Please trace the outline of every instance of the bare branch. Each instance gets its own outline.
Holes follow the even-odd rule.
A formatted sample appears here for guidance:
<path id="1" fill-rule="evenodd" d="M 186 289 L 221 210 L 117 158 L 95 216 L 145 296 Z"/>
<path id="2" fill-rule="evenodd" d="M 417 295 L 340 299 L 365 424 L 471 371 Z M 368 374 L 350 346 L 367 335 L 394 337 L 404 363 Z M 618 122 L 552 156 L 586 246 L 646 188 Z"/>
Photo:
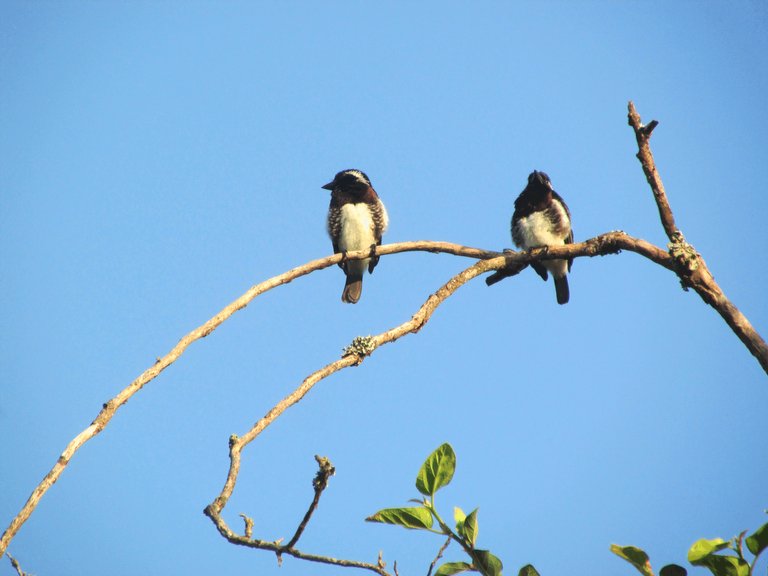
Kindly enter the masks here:
<path id="1" fill-rule="evenodd" d="M 655 120 L 647 125 L 643 125 L 640 118 L 635 109 L 634 104 L 630 101 L 628 106 L 629 112 L 628 116 L 629 124 L 634 130 L 639 149 L 637 156 L 641 163 L 648 182 L 654 194 L 659 212 L 662 224 L 670 241 L 674 240 L 675 234 L 679 232 L 675 224 L 673 215 L 667 200 L 664 188 L 656 168 L 650 148 L 649 141 L 652 131 L 659 123 Z"/>
<path id="2" fill-rule="evenodd" d="M 52 469 L 33 492 L 18 515 L 13 520 L 0 539 L 0 558 L 15 535 L 34 510 L 43 494 L 56 482 L 74 454 L 84 443 L 104 429 L 119 408 L 124 404 L 136 393 L 167 367 L 177 360 L 191 343 L 208 335 L 233 314 L 243 308 L 260 294 L 317 270 L 324 269 L 340 262 L 343 257 L 340 253 L 335 255 L 312 261 L 259 284 L 253 287 L 211 319 L 200 327 L 183 337 L 173 349 L 162 358 L 158 358 L 152 367 L 147 370 L 114 398 L 105 404 L 93 423 L 70 442 Z M 420 241 L 401 243 L 376 248 L 378 255 L 412 251 L 442 252 L 472 258 L 491 258 L 500 254 L 449 243 Z M 368 249 L 346 254 L 347 259 L 359 259 L 371 256 Z"/>
<path id="3" fill-rule="evenodd" d="M 380 565 L 373 565 L 324 557 L 306 555 L 292 547 L 298 539 L 313 510 L 312 506 L 295 537 L 285 546 L 237 536 L 230 530 L 220 515 L 234 489 L 239 471 L 242 449 L 279 416 L 284 410 L 298 402 L 317 382 L 345 367 L 359 365 L 366 356 L 355 354 L 350 354 L 316 372 L 305 379 L 296 391 L 279 403 L 248 432 L 241 439 L 234 435 L 230 439 L 230 468 L 222 493 L 203 511 L 214 523 L 222 535 L 229 541 L 235 544 L 275 551 L 280 559 L 283 553 L 308 560 L 363 568 L 374 571 L 382 575 L 387 574 Z M 481 261 L 453 277 L 434 294 L 430 296 L 415 315 L 408 321 L 380 335 L 371 338 L 373 348 L 368 355 L 382 345 L 396 340 L 409 333 L 416 333 L 425 325 L 437 307 L 465 283 L 481 274 L 505 265 L 507 257 L 501 256 L 493 259 Z M 316 500 L 320 496 L 316 488 Z"/>
<path id="4" fill-rule="evenodd" d="M 446 542 L 439 550 L 437 555 L 431 564 L 428 572 L 427 576 L 431 576 L 432 571 L 434 568 L 438 560 L 442 558 L 443 552 L 447 549 L 453 538 L 449 536 Z"/>
<path id="5" fill-rule="evenodd" d="M 343 257 L 340 253 L 324 258 L 315 260 L 256 285 L 204 324 L 183 337 L 175 347 L 115 397 L 105 404 L 93 423 L 70 442 L 52 469 L 33 492 L 18 515 L 14 518 L 0 539 L 0 556 L 4 553 L 10 542 L 23 524 L 29 517 L 46 491 L 56 482 L 77 450 L 87 441 L 105 428 L 119 408 L 148 383 L 179 358 L 191 343 L 208 335 L 236 312 L 244 308 L 257 296 L 274 288 L 291 282 L 295 279 L 339 263 Z M 630 237 L 622 232 L 612 232 L 579 244 L 537 249 L 527 253 L 506 252 L 502 253 L 442 242 L 420 241 L 391 244 L 376 247 L 376 255 L 381 256 L 403 252 L 420 251 L 449 254 L 459 256 L 480 259 L 490 263 L 481 273 L 521 264 L 527 265 L 530 261 L 602 255 L 625 250 L 636 252 L 667 268 L 672 269 L 672 260 L 666 252 L 648 242 Z M 342 368 L 360 362 L 353 356 L 349 356 L 328 366 L 305 381 L 303 391 L 297 390 L 296 394 L 304 395 L 315 382 Z M 346 253 L 346 259 L 353 260 L 371 257 L 369 249 Z M 278 404 L 268 416 L 276 410 L 274 417 L 283 411 Z M 256 436 L 259 432 L 255 428 L 251 432 Z"/>
<path id="6" fill-rule="evenodd" d="M 329 477 L 335 474 L 335 468 L 327 458 L 316 456 L 315 457 L 319 466 L 319 470 L 313 482 L 315 493 L 314 499 L 309 508 L 296 532 L 292 539 L 286 544 L 286 548 L 291 548 L 296 544 L 304 530 L 314 511 L 318 506 L 320 497 L 327 485 Z"/>
<path id="7" fill-rule="evenodd" d="M 19 576 L 28 576 L 28 574 L 22 571 L 21 566 L 20 568 L 20 563 L 15 559 L 8 553 L 7 555 L 12 565 L 16 570 Z"/>
<path id="8" fill-rule="evenodd" d="M 392 576 L 378 565 L 371 564 L 347 560 L 341 560 L 330 557 L 320 556 L 304 553 L 294 548 L 288 548 L 277 543 L 258 540 L 254 540 L 233 533 L 219 515 L 210 511 L 211 505 L 205 509 L 205 514 L 210 517 L 220 532 L 230 543 L 246 547 L 267 550 L 282 554 L 287 554 L 300 559 L 345 567 L 349 567 L 360 568 L 372 571 L 383 576 Z"/>
<path id="9" fill-rule="evenodd" d="M 235 434 L 230 439 L 230 469 L 222 492 L 206 510 L 206 514 L 212 517 L 220 514 L 233 492 L 240 466 L 240 454 L 243 448 L 254 439 L 288 408 L 300 401 L 317 382 L 344 368 L 359 365 L 366 357 L 358 354 L 350 354 L 326 366 L 307 377 L 295 391 L 276 405 L 243 436 L 238 438 Z M 395 341 L 406 334 L 418 332 L 427 322 L 436 308 L 463 284 L 475 277 L 488 271 L 497 269 L 506 264 L 506 256 L 501 256 L 493 259 L 480 261 L 452 278 L 434 294 L 429 296 L 427 300 L 410 320 L 382 334 L 371 338 L 374 350 L 384 344 Z"/>
<path id="10" fill-rule="evenodd" d="M 646 126 L 642 125 L 640 117 L 631 101 L 628 106 L 629 112 L 629 123 L 634 129 L 639 149 L 638 158 L 654 195 L 659 211 L 662 224 L 670 240 L 669 252 L 673 259 L 674 269 L 685 289 L 693 288 L 703 300 L 717 311 L 748 349 L 757 359 L 764 371 L 768 374 L 768 346 L 746 318 L 724 294 L 714 279 L 701 255 L 686 241 L 681 231 L 676 227 L 670 207 L 649 146 L 651 132 L 659 122 L 654 121 Z"/>
<path id="11" fill-rule="evenodd" d="M 617 254 L 622 250 L 635 252 L 670 270 L 674 270 L 672 257 L 667 252 L 641 239 L 633 238 L 620 231 L 615 231 L 592 238 L 582 243 L 543 247 L 520 253 L 509 251 L 503 252 L 507 262 L 504 268 L 486 278 L 486 284 L 490 286 L 506 278 L 516 275 L 526 267 L 530 262 L 555 259 L 602 256 L 612 254 Z"/>
<path id="12" fill-rule="evenodd" d="M 250 539 L 252 535 L 254 523 L 254 520 L 243 514 L 241 512 L 239 515 L 244 519 L 245 525 L 245 537 Z"/>

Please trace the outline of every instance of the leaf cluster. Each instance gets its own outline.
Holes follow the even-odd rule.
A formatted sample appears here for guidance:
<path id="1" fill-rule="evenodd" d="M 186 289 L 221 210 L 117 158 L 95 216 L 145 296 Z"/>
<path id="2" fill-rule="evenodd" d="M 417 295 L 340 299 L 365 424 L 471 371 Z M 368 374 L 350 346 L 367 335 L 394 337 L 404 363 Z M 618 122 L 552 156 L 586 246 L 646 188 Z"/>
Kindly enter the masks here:
<path id="1" fill-rule="evenodd" d="M 768 546 L 768 522 L 753 534 L 745 539 L 746 530 L 729 541 L 718 538 L 713 540 L 700 539 L 691 546 L 687 556 L 689 562 L 694 566 L 700 566 L 708 568 L 715 576 L 753 576 L 753 570 L 759 556 Z M 649 556 L 642 550 L 633 546 L 619 546 L 611 544 L 611 551 L 632 564 L 643 576 L 654 576 L 650 563 Z M 659 572 L 659 576 L 686 576 L 687 570 L 675 564 L 664 566 Z M 745 557 L 743 551 L 743 543 L 754 556 L 751 564 Z M 721 555 L 716 553 L 726 549 L 735 551 L 736 555 Z"/>
<path id="2" fill-rule="evenodd" d="M 434 497 L 438 490 L 451 482 L 456 468 L 456 454 L 449 443 L 445 443 L 439 447 L 426 459 L 417 476 L 415 484 L 417 489 L 425 498 L 411 501 L 420 504 L 414 507 L 384 509 L 367 518 L 366 521 L 398 525 L 408 529 L 418 529 L 448 536 L 450 541 L 458 542 L 472 562 L 450 562 L 442 564 L 435 572 L 435 576 L 449 576 L 468 571 L 478 572 L 485 576 L 500 576 L 503 566 L 501 561 L 487 550 L 477 549 L 475 545 L 479 534 L 478 512 L 477 508 L 467 516 L 458 506 L 454 508 L 455 529 L 451 529 L 442 519 L 435 506 Z M 435 521 L 439 525 L 439 530 L 433 528 Z"/>

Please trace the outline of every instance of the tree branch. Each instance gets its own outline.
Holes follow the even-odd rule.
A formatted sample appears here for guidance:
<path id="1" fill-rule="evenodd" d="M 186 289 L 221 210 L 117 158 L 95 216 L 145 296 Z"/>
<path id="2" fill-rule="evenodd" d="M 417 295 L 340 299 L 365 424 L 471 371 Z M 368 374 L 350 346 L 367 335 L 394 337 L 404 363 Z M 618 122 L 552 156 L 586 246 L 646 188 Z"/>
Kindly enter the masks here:
<path id="1" fill-rule="evenodd" d="M 292 548 L 298 541 L 313 513 L 316 509 L 319 503 L 320 496 L 326 487 L 329 477 L 335 474 L 335 468 L 327 458 L 322 458 L 316 455 L 315 457 L 320 468 L 313 482 L 313 486 L 315 491 L 315 495 L 309 508 L 292 539 L 286 544 L 286 548 Z"/>
<path id="2" fill-rule="evenodd" d="M 289 283 L 295 279 L 339 263 L 344 258 L 340 253 L 314 260 L 268 280 L 253 287 L 204 324 L 183 337 L 175 347 L 115 397 L 105 404 L 93 423 L 70 442 L 52 469 L 35 489 L 20 512 L 13 520 L 0 539 L 0 555 L 4 554 L 10 542 L 23 524 L 29 517 L 44 494 L 58 479 L 76 451 L 86 442 L 106 427 L 118 409 L 147 384 L 178 359 L 192 342 L 207 336 L 233 314 L 244 308 L 257 296 L 274 288 Z M 496 270 L 513 263 L 527 263 L 534 260 L 568 257 L 592 256 L 616 249 L 623 249 L 637 252 L 663 265 L 670 257 L 660 249 L 642 240 L 632 238 L 622 233 L 609 233 L 586 242 L 565 247 L 550 248 L 548 254 L 545 248 L 529 253 L 502 253 L 478 249 L 445 242 L 417 241 L 378 246 L 375 254 L 381 256 L 403 252 L 420 251 L 435 253 L 442 253 L 494 262 L 486 271 Z M 370 258 L 370 249 L 347 253 L 346 258 L 350 260 Z M 343 365 L 329 365 L 330 374 L 354 361 L 348 359 L 340 361 Z"/>
<path id="3" fill-rule="evenodd" d="M 234 490 L 239 472 L 242 450 L 288 408 L 299 402 L 317 382 L 346 367 L 359 365 L 365 358 L 382 345 L 396 340 L 409 333 L 417 333 L 426 324 L 437 307 L 466 282 L 486 272 L 510 266 L 521 270 L 530 261 L 582 256 L 593 256 L 618 253 L 622 249 L 637 252 L 671 270 L 673 261 L 666 252 L 642 240 L 632 238 L 621 232 L 612 232 L 579 244 L 543 248 L 521 253 L 507 252 L 487 260 L 482 260 L 453 277 L 434 294 L 430 296 L 410 320 L 377 336 L 370 338 L 372 348 L 365 355 L 359 354 L 347 355 L 308 376 L 294 392 L 276 405 L 243 436 L 239 438 L 234 434 L 230 439 L 230 468 L 221 494 L 203 512 L 211 518 L 223 536 L 235 544 L 242 543 L 231 539 L 232 533 L 220 515 Z M 253 547 L 291 553 L 289 545 L 275 550 L 275 544 L 258 541 L 264 545 L 248 545 Z M 376 254 L 387 254 L 398 245 L 380 246 Z M 369 255 L 366 251 L 361 251 L 362 256 Z M 347 258 L 353 258 L 353 253 L 349 253 Z"/>
<path id="4" fill-rule="evenodd" d="M 16 570 L 19 576 L 28 576 L 27 572 L 23 572 L 18 561 L 15 559 L 9 554 L 7 554 L 8 557 L 12 565 Z"/>
<path id="5" fill-rule="evenodd" d="M 445 543 L 439 550 L 437 555 L 431 564 L 428 571 L 427 576 L 431 576 L 433 570 L 438 560 L 442 557 L 444 552 L 452 541 L 452 537 L 449 536 Z"/>
<path id="6" fill-rule="evenodd" d="M 33 492 L 18 515 L 14 518 L 0 539 L 0 558 L 4 554 L 10 542 L 23 524 L 29 517 L 46 491 L 56 482 L 74 454 L 84 443 L 103 430 L 111 420 L 117 410 L 148 383 L 179 358 L 191 343 L 208 335 L 232 315 L 248 305 L 255 297 L 274 288 L 315 271 L 329 267 L 342 261 L 343 256 L 339 253 L 328 257 L 312 261 L 259 284 L 253 287 L 207 322 L 183 337 L 175 347 L 115 397 L 105 404 L 93 423 L 70 442 L 52 469 Z M 376 253 L 380 255 L 412 251 L 442 252 L 472 258 L 491 258 L 500 254 L 449 243 L 420 241 L 400 243 L 378 248 Z M 370 256 L 370 251 L 367 249 L 346 254 L 348 259 L 362 259 Z"/>
<path id="7" fill-rule="evenodd" d="M 205 512 L 212 520 L 224 538 L 226 538 L 230 543 L 246 547 L 272 551 L 278 553 L 287 554 L 300 559 L 345 567 L 352 567 L 366 569 L 377 573 L 383 576 L 392 576 L 381 567 L 376 565 L 353 561 L 336 559 L 331 557 L 318 556 L 304 553 L 294 548 L 288 548 L 273 542 L 267 542 L 259 540 L 253 540 L 247 537 L 237 535 L 231 531 L 221 517 L 215 514 L 209 514 L 210 506 L 206 508 Z"/>
<path id="8" fill-rule="evenodd" d="M 649 125 L 643 125 L 640 118 L 635 109 L 634 104 L 630 101 L 628 107 L 629 111 L 628 115 L 629 125 L 633 127 L 638 145 L 639 150 L 637 157 L 641 163 L 647 180 L 654 194 L 662 224 L 668 237 L 671 242 L 679 231 L 675 224 L 673 215 L 667 199 L 663 185 L 656 169 L 649 143 L 653 129 L 658 125 L 658 121 L 654 120 Z"/>
<path id="9" fill-rule="evenodd" d="M 203 511 L 217 526 L 220 533 L 229 541 L 235 544 L 275 551 L 279 556 L 284 553 L 308 560 L 363 568 L 377 572 L 383 576 L 387 574 L 380 566 L 303 554 L 292 547 L 298 539 L 302 527 L 288 544 L 284 546 L 273 543 L 237 536 L 230 530 L 220 515 L 233 492 L 238 476 L 243 448 L 253 440 L 283 412 L 301 400 L 317 382 L 343 368 L 359 365 L 365 358 L 382 345 L 396 340 L 409 333 L 416 333 L 426 324 L 437 307 L 465 283 L 481 274 L 505 265 L 507 260 L 506 255 L 488 260 L 483 260 L 454 276 L 424 303 L 419 310 L 410 320 L 371 339 L 372 348 L 366 355 L 351 353 L 308 376 L 297 389 L 273 408 L 240 439 L 235 434 L 230 439 L 230 467 L 222 493 Z M 303 526 L 311 513 L 311 508 L 301 526 Z"/>
<path id="10" fill-rule="evenodd" d="M 308 376 L 295 391 L 277 404 L 242 437 L 230 436 L 230 469 L 222 492 L 206 510 L 206 514 L 211 517 L 219 515 L 233 492 L 240 466 L 240 454 L 243 448 L 254 439 L 288 408 L 299 402 L 315 384 L 339 370 L 362 363 L 365 356 L 357 354 L 349 354 Z M 371 352 L 384 344 L 395 341 L 406 334 L 418 332 L 427 322 L 436 308 L 457 289 L 469 280 L 487 271 L 496 269 L 504 265 L 506 261 L 505 255 L 493 259 L 480 261 L 452 278 L 434 294 L 429 296 L 427 300 L 410 320 L 382 334 L 371 338 L 373 348 Z M 368 251 L 360 251 L 367 256 Z"/>
<path id="11" fill-rule="evenodd" d="M 764 371 L 768 374 L 768 346 L 746 318 L 724 294 L 714 279 L 701 255 L 686 241 L 682 233 L 676 226 L 663 186 L 650 150 L 649 141 L 653 129 L 659 123 L 655 121 L 644 126 L 631 101 L 628 106 L 629 123 L 634 129 L 639 149 L 638 158 L 654 195 L 664 229 L 670 241 L 669 252 L 673 259 L 674 269 L 679 278 L 684 289 L 693 288 L 703 300 L 717 311 L 747 348 L 757 359 Z"/>

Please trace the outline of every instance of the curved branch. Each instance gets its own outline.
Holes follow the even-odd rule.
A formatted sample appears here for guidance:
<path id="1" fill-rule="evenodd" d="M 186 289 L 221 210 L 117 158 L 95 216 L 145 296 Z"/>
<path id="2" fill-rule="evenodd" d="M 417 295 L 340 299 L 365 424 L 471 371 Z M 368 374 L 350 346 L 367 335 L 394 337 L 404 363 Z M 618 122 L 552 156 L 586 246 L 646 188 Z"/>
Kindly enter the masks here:
<path id="1" fill-rule="evenodd" d="M 243 436 L 239 438 L 234 435 L 230 438 L 230 466 L 222 493 L 203 511 L 217 527 L 222 535 L 232 543 L 294 555 L 292 542 L 285 546 L 235 535 L 220 516 L 234 490 L 240 469 L 242 450 L 288 408 L 299 402 L 309 391 L 319 381 L 344 368 L 358 365 L 381 345 L 395 341 L 403 336 L 420 331 L 440 304 L 453 294 L 457 289 L 470 280 L 484 273 L 505 267 L 517 273 L 531 261 L 611 254 L 615 254 L 623 249 L 639 253 L 671 270 L 673 261 L 667 252 L 644 241 L 630 237 L 622 232 L 612 232 L 578 244 L 543 248 L 521 253 L 507 252 L 487 260 L 482 260 L 453 277 L 434 294 L 430 296 L 410 320 L 371 339 L 373 347 L 366 355 L 357 354 L 346 356 L 326 366 L 307 377 L 295 391 L 275 406 Z M 381 246 L 377 254 L 388 254 L 397 245 Z M 360 566 L 376 570 L 371 565 Z"/>
<path id="2" fill-rule="evenodd" d="M 52 469 L 35 489 L 21 510 L 0 538 L 0 555 L 4 554 L 11 540 L 31 514 L 44 494 L 58 479 L 74 454 L 84 443 L 104 429 L 121 406 L 165 369 L 178 359 L 192 342 L 207 336 L 233 314 L 245 307 L 257 296 L 274 288 L 316 271 L 338 264 L 344 258 L 340 253 L 314 260 L 268 280 L 253 287 L 204 324 L 183 337 L 175 347 L 115 397 L 105 404 L 93 423 L 70 442 Z M 612 254 L 622 250 L 635 252 L 673 271 L 673 260 L 667 252 L 641 239 L 631 237 L 620 231 L 602 235 L 578 244 L 542 248 L 527 252 L 498 252 L 483 250 L 445 242 L 418 241 L 376 246 L 375 254 L 381 256 L 403 252 L 420 251 L 451 254 L 457 256 L 481 259 L 487 263 L 492 262 L 484 272 L 509 268 L 520 270 L 532 261 Z M 744 339 L 739 331 L 750 332 L 763 342 L 746 319 L 729 303 L 721 305 L 730 310 L 724 318 L 751 351 L 754 336 Z M 354 362 L 349 356 L 325 368 L 330 371 L 318 380 Z M 346 253 L 346 259 L 356 260 L 370 257 L 370 249 Z M 768 373 L 768 347 L 764 353 L 765 361 L 764 368 Z M 310 387 L 315 383 L 304 382 Z M 712 298 L 718 299 L 714 292 Z"/>
<path id="3" fill-rule="evenodd" d="M 0 558 L 4 554 L 10 542 L 23 524 L 29 517 L 46 491 L 56 482 L 74 454 L 84 443 L 104 429 L 111 420 L 117 410 L 148 383 L 179 358 L 191 343 L 208 335 L 232 315 L 249 304 L 255 297 L 278 286 L 289 283 L 294 279 L 339 263 L 343 257 L 340 253 L 335 255 L 312 261 L 259 284 L 253 287 L 207 322 L 183 337 L 173 349 L 116 396 L 105 404 L 93 423 L 70 442 L 52 469 L 33 492 L 18 515 L 13 520 L 0 539 Z M 379 247 L 376 252 L 380 255 L 412 251 L 442 252 L 465 257 L 487 259 L 500 254 L 449 243 L 420 241 L 402 243 Z M 347 259 L 359 259 L 371 256 L 368 250 L 347 253 Z"/>
<path id="4" fill-rule="evenodd" d="M 242 437 L 234 435 L 230 438 L 230 468 L 223 490 L 213 503 L 206 508 L 206 514 L 212 518 L 220 514 L 233 492 L 240 466 L 240 454 L 243 448 L 254 439 L 288 408 L 299 402 L 315 384 L 339 370 L 362 363 L 366 356 L 351 354 L 325 366 L 307 377 L 295 391 L 277 404 Z M 382 345 L 396 340 L 409 333 L 416 333 L 425 325 L 437 307 L 463 284 L 475 277 L 488 271 L 498 269 L 506 264 L 506 256 L 500 256 L 493 259 L 480 261 L 452 278 L 434 294 L 429 296 L 427 300 L 410 320 L 377 336 L 371 338 L 373 348 L 369 354 Z"/>
<path id="5" fill-rule="evenodd" d="M 23 524 L 29 517 L 44 494 L 58 479 L 76 451 L 86 442 L 104 429 L 121 406 L 165 369 L 178 359 L 192 342 L 207 336 L 233 314 L 245 307 L 257 296 L 278 286 L 289 283 L 295 279 L 339 263 L 344 257 L 340 254 L 315 260 L 272 278 L 253 287 L 204 324 L 183 337 L 175 347 L 115 397 L 105 404 L 93 423 L 70 442 L 52 469 L 35 489 L 20 512 L 13 520 L 0 539 L 0 556 L 4 554 L 10 542 Z M 415 241 L 378 246 L 375 252 L 380 256 L 404 252 L 419 251 L 443 253 L 495 262 L 487 271 L 500 269 L 512 263 L 527 263 L 532 260 L 562 257 L 563 247 L 551 248 L 548 255 L 545 248 L 531 253 L 502 253 L 478 249 L 445 242 Z M 644 241 L 632 238 L 622 233 L 609 233 L 586 242 L 565 247 L 568 257 L 591 256 L 610 252 L 612 246 L 637 252 L 662 265 L 668 256 L 660 249 Z M 346 253 L 346 258 L 354 260 L 370 257 L 369 249 Z M 339 365 L 331 370 L 335 371 L 343 366 Z"/>
<path id="6" fill-rule="evenodd" d="M 360 364 L 381 345 L 395 341 L 408 333 L 416 333 L 422 329 L 438 306 L 443 302 L 465 283 L 483 273 L 497 269 L 507 263 L 507 257 L 500 256 L 489 260 L 483 260 L 454 276 L 435 293 L 431 295 L 410 320 L 377 336 L 370 338 L 373 348 L 366 354 L 351 354 L 326 366 L 307 377 L 294 392 L 276 405 L 241 438 L 234 435 L 230 438 L 230 467 L 222 492 L 204 511 L 225 538 L 232 543 L 260 549 L 275 551 L 278 555 L 289 554 L 299 558 L 321 562 L 366 568 L 383 575 L 387 574 L 381 567 L 362 563 L 355 563 L 323 557 L 306 555 L 293 548 L 297 535 L 285 547 L 275 543 L 238 536 L 231 531 L 220 515 L 232 494 L 238 477 L 243 447 L 252 441 L 283 412 L 300 401 L 317 382 L 344 368 Z"/>

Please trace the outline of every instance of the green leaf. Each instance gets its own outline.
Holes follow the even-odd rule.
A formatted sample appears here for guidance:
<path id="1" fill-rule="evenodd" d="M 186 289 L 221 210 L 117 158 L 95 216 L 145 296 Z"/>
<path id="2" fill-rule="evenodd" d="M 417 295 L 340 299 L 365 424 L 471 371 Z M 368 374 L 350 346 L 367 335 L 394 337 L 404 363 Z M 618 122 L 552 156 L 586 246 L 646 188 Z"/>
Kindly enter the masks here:
<path id="1" fill-rule="evenodd" d="M 533 566 L 529 564 L 520 569 L 518 576 L 540 576 L 539 574 Z"/>
<path id="2" fill-rule="evenodd" d="M 746 538 L 746 544 L 750 552 L 756 556 L 762 552 L 768 545 L 768 524 L 765 524 L 757 530 L 754 534 Z"/>
<path id="3" fill-rule="evenodd" d="M 705 557 L 693 565 L 706 566 L 716 576 L 749 576 L 749 565 L 743 560 L 737 557 L 728 555 L 726 556 L 713 554 Z"/>
<path id="4" fill-rule="evenodd" d="M 419 492 L 427 496 L 433 496 L 440 488 L 449 484 L 454 474 L 456 463 L 456 456 L 454 451 L 450 444 L 444 443 L 429 456 L 424 463 L 416 479 L 416 486 Z"/>
<path id="5" fill-rule="evenodd" d="M 693 544 L 688 553 L 688 561 L 693 565 L 705 565 L 700 563 L 702 559 L 716 552 L 729 547 L 730 543 L 718 538 L 718 539 L 711 540 L 701 539 Z"/>
<path id="6" fill-rule="evenodd" d="M 478 508 L 477 508 L 468 516 L 467 516 L 464 522 L 464 537 L 473 549 L 474 548 L 477 538 L 479 530 L 477 519 Z"/>
<path id="7" fill-rule="evenodd" d="M 610 548 L 612 552 L 613 552 L 630 563 L 640 572 L 646 576 L 653 576 L 653 574 L 648 555 L 642 550 L 633 546 L 620 546 L 612 544 Z"/>
<path id="8" fill-rule="evenodd" d="M 466 517 L 462 510 L 458 507 L 454 507 L 454 518 L 456 521 L 456 530 L 458 535 L 463 538 L 464 536 L 464 524 Z"/>
<path id="9" fill-rule="evenodd" d="M 411 507 L 407 508 L 398 508 L 384 509 L 365 519 L 368 522 L 377 522 L 402 526 L 408 529 L 428 529 L 432 527 L 433 523 L 433 519 L 430 511 L 422 507 Z"/>
<path id="10" fill-rule="evenodd" d="M 447 563 L 440 566 L 435 573 L 434 576 L 451 576 L 458 573 L 466 571 L 470 569 L 470 565 L 464 562 L 455 562 L 453 563 Z"/>
<path id="11" fill-rule="evenodd" d="M 685 568 L 675 564 L 671 564 L 663 567 L 659 572 L 659 576 L 687 576 L 687 572 Z"/>
<path id="12" fill-rule="evenodd" d="M 483 574 L 489 576 L 501 576 L 501 571 L 503 568 L 502 562 L 487 550 L 473 550 L 472 555 L 477 569 Z"/>

